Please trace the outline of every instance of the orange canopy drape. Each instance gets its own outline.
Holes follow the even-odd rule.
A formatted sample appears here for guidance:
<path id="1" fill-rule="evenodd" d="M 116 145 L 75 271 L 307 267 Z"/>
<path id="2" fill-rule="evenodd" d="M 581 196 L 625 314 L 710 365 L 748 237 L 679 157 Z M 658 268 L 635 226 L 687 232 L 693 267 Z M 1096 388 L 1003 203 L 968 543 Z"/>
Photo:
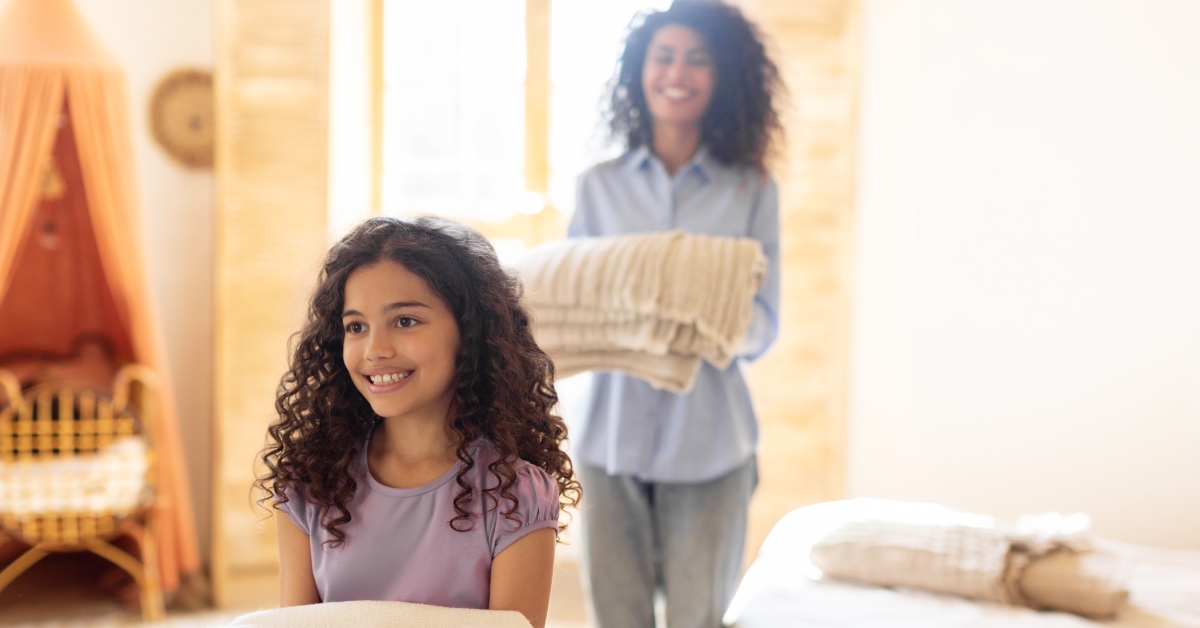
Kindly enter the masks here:
<path id="1" fill-rule="evenodd" d="M 13 0 L 0 19 L 0 354 L 47 348 L 45 340 L 20 323 L 40 318 L 71 335 L 81 330 L 79 317 L 105 334 L 121 357 L 150 366 L 164 377 L 155 432 L 162 458 L 158 468 L 158 520 L 161 572 L 164 589 L 177 588 L 181 574 L 199 570 L 199 552 L 172 388 L 169 384 L 161 332 L 153 308 L 138 217 L 133 158 L 122 69 L 97 41 L 69 0 Z M 53 161 L 68 190 L 61 200 L 63 216 L 77 218 L 59 234 L 75 255 L 61 264 L 39 263 L 35 247 L 38 211 L 47 209 L 42 194 L 46 174 Z M 62 282 L 64 273 L 88 284 L 55 291 L 48 282 Z M 36 303 L 45 294 L 63 303 L 77 304 L 88 311 Z M 56 341 L 69 344 L 75 338 L 63 337 Z M 91 235 L 95 242 L 78 239 Z"/>

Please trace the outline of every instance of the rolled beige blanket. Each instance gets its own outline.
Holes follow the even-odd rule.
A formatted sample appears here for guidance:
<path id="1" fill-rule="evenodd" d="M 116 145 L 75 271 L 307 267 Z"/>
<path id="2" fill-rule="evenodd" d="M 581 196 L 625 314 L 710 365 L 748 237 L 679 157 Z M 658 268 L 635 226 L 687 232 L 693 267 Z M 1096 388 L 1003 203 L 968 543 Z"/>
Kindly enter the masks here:
<path id="1" fill-rule="evenodd" d="M 1125 584 L 1129 565 L 1125 559 L 1109 552 L 1097 549 L 1082 551 L 1061 550 L 1034 559 L 1022 570 L 1018 583 L 1026 605 L 1036 609 L 1061 610 L 1095 618 L 1107 618 L 1116 614 L 1129 598 L 1129 591 Z"/>
<path id="2" fill-rule="evenodd" d="M 813 545 L 809 560 L 827 576 L 889 587 L 909 587 L 1038 609 L 1059 610 L 1094 618 L 1106 618 L 1115 615 L 1128 598 L 1124 560 L 1115 555 L 1092 549 L 1077 529 L 1061 534 L 1024 534 L 1017 528 L 1001 524 L 992 526 L 942 525 L 887 521 L 862 521 L 846 524 Z"/>

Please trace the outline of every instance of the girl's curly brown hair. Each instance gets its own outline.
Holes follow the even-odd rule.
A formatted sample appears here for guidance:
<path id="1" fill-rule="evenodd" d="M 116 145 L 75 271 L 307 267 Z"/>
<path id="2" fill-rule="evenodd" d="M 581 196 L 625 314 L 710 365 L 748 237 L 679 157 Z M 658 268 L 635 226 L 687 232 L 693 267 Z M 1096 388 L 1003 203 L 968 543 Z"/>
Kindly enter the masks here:
<path id="1" fill-rule="evenodd" d="M 452 221 L 429 217 L 408 220 L 380 216 L 366 220 L 333 246 L 326 257 L 303 329 L 293 337 L 291 361 L 277 391 L 276 408 L 279 418 L 267 429 L 271 441 L 261 456 L 268 471 L 255 482 L 277 506 L 289 499 L 285 490 L 304 485 L 304 499 L 320 508 L 322 525 L 341 544 L 346 537 L 340 527 L 352 520 L 346 506 L 358 487 L 349 470 L 380 419 L 356 388 L 344 364 L 342 312 L 346 279 L 357 269 L 390 259 L 423 279 L 453 312 L 461 338 L 456 362 L 455 393 L 448 427 L 460 438 L 456 456 L 463 464 L 456 477 L 460 490 L 453 501 L 457 515 L 449 523 L 456 531 L 470 530 L 472 491 L 464 476 L 475 467 L 469 447 L 480 436 L 489 439 L 500 455 L 487 469 L 500 479 L 483 496 L 485 512 L 507 501 L 503 514 L 512 520 L 518 499 L 510 492 L 516 478 L 513 464 L 520 459 L 538 466 L 557 481 L 562 506 L 576 506 L 582 492 L 568 457 L 560 448 L 568 433 L 564 421 L 552 411 L 557 402 L 553 364 L 533 339 L 529 315 L 521 303 L 522 287 L 519 279 L 502 268 L 490 243 L 474 230 Z"/>
<path id="2" fill-rule="evenodd" d="M 726 166 L 749 165 L 762 172 L 777 140 L 782 139 L 783 132 L 776 107 L 785 90 L 777 68 L 769 56 L 758 29 L 737 8 L 716 0 L 675 0 L 666 11 L 656 11 L 636 16 L 631 23 L 617 68 L 610 83 L 606 115 L 610 139 L 623 142 L 628 150 L 652 143 L 653 125 L 642 84 L 643 68 L 648 49 L 655 33 L 665 25 L 674 24 L 688 27 L 701 35 L 714 62 L 715 83 L 711 101 L 701 124 L 701 141 L 713 157 Z"/>

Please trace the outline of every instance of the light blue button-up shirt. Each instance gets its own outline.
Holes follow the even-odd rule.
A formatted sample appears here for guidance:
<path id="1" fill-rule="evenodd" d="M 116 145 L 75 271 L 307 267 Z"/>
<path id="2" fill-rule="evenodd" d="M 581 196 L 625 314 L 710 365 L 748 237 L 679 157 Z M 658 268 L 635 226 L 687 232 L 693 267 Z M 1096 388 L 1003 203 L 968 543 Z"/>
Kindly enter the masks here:
<path id="1" fill-rule="evenodd" d="M 653 388 L 648 382 L 621 372 L 596 372 L 581 425 L 574 436 L 575 457 L 583 463 L 604 469 L 611 475 L 631 475 L 648 482 L 704 482 L 737 468 L 756 452 L 758 437 L 757 421 L 742 371 L 744 361 L 756 359 L 771 345 L 777 333 L 780 292 L 780 265 L 778 191 L 773 179 L 750 168 L 723 167 L 702 148 L 672 177 L 653 153 L 644 146 L 587 170 L 579 179 L 576 209 L 567 236 L 608 236 L 670 230 L 730 237 L 752 237 L 760 242 L 769 264 L 765 279 L 755 298 L 753 323 L 742 355 L 723 371 L 703 361 L 692 390 L 682 395 Z"/>

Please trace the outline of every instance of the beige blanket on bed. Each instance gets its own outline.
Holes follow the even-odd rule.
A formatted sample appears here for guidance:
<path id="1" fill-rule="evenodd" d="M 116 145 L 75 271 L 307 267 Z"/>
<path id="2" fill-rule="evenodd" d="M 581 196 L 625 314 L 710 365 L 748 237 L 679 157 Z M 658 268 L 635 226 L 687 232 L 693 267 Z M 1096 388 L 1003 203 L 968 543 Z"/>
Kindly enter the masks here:
<path id="1" fill-rule="evenodd" d="M 1093 550 L 1087 538 L 1087 517 L 1066 517 L 1050 514 L 1023 518 L 1014 526 L 936 525 L 894 521 L 863 521 L 846 524 L 815 543 L 809 559 L 828 576 L 886 586 L 910 587 L 1008 604 L 1067 611 L 1091 617 L 1109 617 L 1115 614 L 1128 597 L 1123 563 L 1115 557 Z"/>
<path id="2" fill-rule="evenodd" d="M 290 607 L 261 611 L 240 616 L 231 623 L 229 627 L 252 628 L 532 628 L 527 619 L 520 612 L 449 608 L 400 602 L 352 601 Z"/>
<path id="3" fill-rule="evenodd" d="M 526 253 L 515 265 L 525 284 L 525 298 L 535 320 L 535 339 L 554 361 L 559 378 L 590 370 L 623 370 L 646 380 L 656 387 L 680 393 L 690 390 L 702 359 L 722 369 L 730 364 L 744 343 L 753 314 L 753 298 L 763 280 L 767 265 L 759 244 L 753 240 L 669 232 L 596 238 L 575 238 L 538 247 Z"/>

